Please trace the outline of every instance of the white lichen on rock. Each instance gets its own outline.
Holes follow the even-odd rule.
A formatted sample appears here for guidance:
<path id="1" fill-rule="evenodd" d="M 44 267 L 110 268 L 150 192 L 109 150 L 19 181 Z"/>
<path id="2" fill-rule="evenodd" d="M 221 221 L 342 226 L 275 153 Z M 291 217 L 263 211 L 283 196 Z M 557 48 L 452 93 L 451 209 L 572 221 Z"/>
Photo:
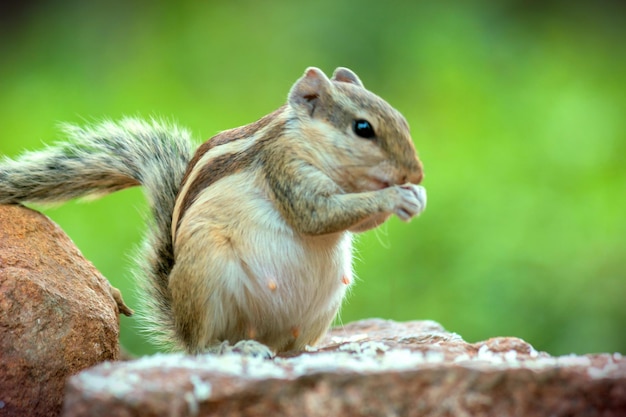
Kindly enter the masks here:
<path id="1" fill-rule="evenodd" d="M 210 410 L 234 410 L 243 415 L 252 410 L 260 415 L 278 414 L 278 408 L 286 415 L 339 415 L 341 411 L 363 406 L 355 415 L 374 415 L 398 415 L 398 408 L 389 409 L 390 401 L 407 398 L 402 410 L 415 410 L 415 398 L 431 409 L 444 410 L 452 415 L 477 415 L 492 407 L 502 415 L 513 415 L 530 402 L 550 405 L 557 396 L 561 404 L 574 404 L 568 415 L 577 415 L 600 402 L 578 403 L 579 393 L 608 402 L 611 410 L 623 410 L 623 401 L 614 394 L 620 395 L 626 373 L 626 365 L 621 354 L 571 355 L 553 357 L 544 352 L 538 352 L 521 339 L 499 337 L 476 343 L 452 340 L 416 322 L 408 324 L 404 330 L 398 323 L 371 320 L 354 326 L 352 332 L 334 331 L 318 348 L 268 359 L 235 353 L 188 356 L 181 354 L 162 354 L 127 362 L 100 365 L 70 379 L 68 407 L 83 411 L 85 406 L 110 411 L 106 404 L 142 411 L 146 403 L 155 415 L 199 415 Z M 548 407 L 544 415 L 552 415 L 556 409 Z M 515 390 L 515 395 L 508 395 L 511 388 Z M 320 414 L 320 404 L 326 405 Z"/>
<path id="2" fill-rule="evenodd" d="M 551 357 L 531 349 L 520 350 L 515 346 L 480 344 L 476 351 L 452 352 L 443 350 L 437 345 L 431 345 L 425 350 L 402 349 L 380 341 L 360 341 L 361 335 L 342 339 L 343 343 L 334 351 L 312 350 L 293 357 L 277 357 L 271 360 L 232 353 L 219 355 L 211 354 L 188 356 L 181 354 L 160 354 L 118 364 L 107 363 L 100 365 L 98 371 L 82 373 L 76 376 L 86 394 L 107 392 L 115 398 L 124 398 L 138 389 L 150 392 L 162 392 L 182 385 L 186 387 L 182 397 L 191 416 L 197 414 L 199 405 L 213 395 L 214 388 L 205 375 L 220 375 L 252 381 L 256 380 L 277 379 L 287 380 L 306 375 L 325 373 L 359 373 L 363 374 L 393 371 L 406 371 L 439 366 L 457 366 L 481 370 L 516 368 L 539 370 L 551 368 L 585 368 L 590 378 L 605 378 L 620 369 L 617 363 L 622 360 L 621 354 L 606 355 L 606 360 L 601 367 L 594 367 L 590 358 L 586 356 L 567 355 L 558 357 Z M 183 370 L 186 379 L 162 377 L 152 380 L 151 375 L 166 376 L 177 370 Z"/>

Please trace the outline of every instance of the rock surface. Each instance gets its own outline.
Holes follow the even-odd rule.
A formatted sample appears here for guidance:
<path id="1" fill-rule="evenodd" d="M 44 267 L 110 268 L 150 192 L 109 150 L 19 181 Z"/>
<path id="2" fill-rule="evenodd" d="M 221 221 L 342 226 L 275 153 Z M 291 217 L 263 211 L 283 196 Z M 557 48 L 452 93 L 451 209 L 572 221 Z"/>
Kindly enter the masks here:
<path id="1" fill-rule="evenodd" d="M 106 363 L 72 377 L 68 383 L 64 416 L 148 416 L 165 415 L 188 416 L 544 416 L 626 416 L 626 360 L 619 354 L 608 354 L 554 357 L 535 351 L 532 346 L 517 338 L 496 338 L 473 344 L 429 321 L 401 323 L 379 320 L 368 320 L 350 324 L 331 332 L 318 349 L 268 360 L 235 355 L 190 357 L 180 354 L 158 355 L 124 363 Z"/>
<path id="2" fill-rule="evenodd" d="M 116 360 L 119 354 L 117 305 L 112 296 L 109 282 L 80 253 L 68 237 L 44 215 L 20 206 L 0 206 L 0 416 L 45 416 L 58 415 L 61 411 L 65 383 L 69 376 L 103 361 Z"/>

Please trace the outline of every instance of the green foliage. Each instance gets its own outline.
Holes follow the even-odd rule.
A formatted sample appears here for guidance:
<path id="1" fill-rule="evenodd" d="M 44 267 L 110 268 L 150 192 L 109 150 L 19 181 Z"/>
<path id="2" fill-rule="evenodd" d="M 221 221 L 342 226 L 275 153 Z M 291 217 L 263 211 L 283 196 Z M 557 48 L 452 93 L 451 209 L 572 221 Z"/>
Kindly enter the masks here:
<path id="1" fill-rule="evenodd" d="M 328 1 L 302 3 L 277 0 L 265 2 L 240 1 L 226 2 L 144 2 L 142 8 L 130 1 L 48 2 L 5 17 L 0 27 L 0 153 L 11 156 L 59 139 L 58 122 L 80 122 L 131 115 L 167 117 L 192 129 L 200 141 L 224 129 L 252 122 L 283 104 L 289 87 L 308 65 L 319 66 L 329 74 L 337 65 L 353 68 L 368 87 L 406 114 L 425 167 L 429 206 L 425 214 L 407 226 L 394 218 L 382 228 L 359 237 L 357 267 L 359 281 L 341 313 L 342 322 L 375 316 L 398 319 L 434 319 L 471 341 L 505 335 L 521 336 L 539 349 L 555 354 L 626 350 L 626 89 L 625 10 L 617 3 L 571 3 L 473 2 L 386 2 Z M 131 274 L 131 255 L 140 243 L 147 207 L 139 189 L 121 192 L 89 204 L 73 203 L 44 211 L 64 228 L 85 254 L 124 294 L 130 306 L 137 306 Z M 135 327 L 135 320 L 123 318 L 122 341 L 135 354 L 154 351 Z"/>

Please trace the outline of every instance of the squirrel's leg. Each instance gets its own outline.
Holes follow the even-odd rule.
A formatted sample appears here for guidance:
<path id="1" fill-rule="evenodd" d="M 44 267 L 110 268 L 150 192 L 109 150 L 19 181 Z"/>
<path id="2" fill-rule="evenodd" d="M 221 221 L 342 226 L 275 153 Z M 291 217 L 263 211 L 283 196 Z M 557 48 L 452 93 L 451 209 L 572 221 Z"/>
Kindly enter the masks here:
<path id="1" fill-rule="evenodd" d="M 198 220 L 193 226 L 194 230 L 187 234 L 184 227 L 180 229 L 178 237 L 180 241 L 176 263 L 169 276 L 169 287 L 172 298 L 172 307 L 177 336 L 187 351 L 193 354 L 208 352 L 220 354 L 234 352 L 252 356 L 273 357 L 272 351 L 262 343 L 246 339 L 248 334 L 245 310 L 247 306 L 238 304 L 236 292 L 244 290 L 241 281 L 246 279 L 239 260 L 233 253 L 230 240 L 219 227 L 213 227 Z"/>

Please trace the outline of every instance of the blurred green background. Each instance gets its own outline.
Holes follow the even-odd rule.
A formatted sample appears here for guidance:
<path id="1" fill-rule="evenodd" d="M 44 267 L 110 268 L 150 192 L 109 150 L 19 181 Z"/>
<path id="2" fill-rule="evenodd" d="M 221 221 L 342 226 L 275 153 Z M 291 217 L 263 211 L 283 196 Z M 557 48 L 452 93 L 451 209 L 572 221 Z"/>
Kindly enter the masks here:
<path id="1" fill-rule="evenodd" d="M 356 269 L 360 279 L 341 312 L 342 323 L 373 316 L 400 320 L 433 319 L 472 342 L 495 336 L 517 336 L 553 354 L 626 351 L 626 8 L 619 2 L 470 1 L 466 2 L 352 1 L 317 1 L 130 2 L 110 1 L 24 2 L 0 6 L 0 154 L 14 156 L 60 138 L 57 127 L 63 121 L 80 123 L 127 115 L 168 117 L 191 129 L 200 142 L 225 129 L 252 122 L 283 104 L 291 84 L 311 65 L 330 73 L 337 66 L 346 66 L 357 72 L 368 87 L 406 115 L 425 167 L 430 206 L 422 217 L 407 225 L 394 218 L 381 228 L 359 237 Z M 85 255 L 124 293 L 129 306 L 137 306 L 131 274 L 133 254 L 140 242 L 147 208 L 140 189 L 131 189 L 91 203 L 72 203 L 44 211 L 64 228 Z M 131 352 L 142 354 L 155 351 L 137 329 L 135 319 L 123 317 L 122 342 Z"/>

